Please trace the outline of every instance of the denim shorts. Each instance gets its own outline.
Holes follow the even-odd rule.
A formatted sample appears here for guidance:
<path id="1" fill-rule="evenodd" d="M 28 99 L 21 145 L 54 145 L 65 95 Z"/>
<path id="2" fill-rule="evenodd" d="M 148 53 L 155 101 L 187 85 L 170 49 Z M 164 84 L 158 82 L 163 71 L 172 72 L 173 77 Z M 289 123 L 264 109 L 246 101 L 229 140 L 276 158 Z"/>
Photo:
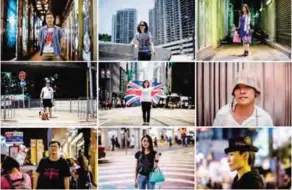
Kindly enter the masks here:
<path id="1" fill-rule="evenodd" d="M 155 187 L 155 183 L 152 183 L 148 180 L 150 180 L 149 176 L 145 176 L 140 174 L 138 174 L 137 179 L 138 188 L 141 189 L 146 189 L 146 186 L 148 190 L 156 188 Z"/>

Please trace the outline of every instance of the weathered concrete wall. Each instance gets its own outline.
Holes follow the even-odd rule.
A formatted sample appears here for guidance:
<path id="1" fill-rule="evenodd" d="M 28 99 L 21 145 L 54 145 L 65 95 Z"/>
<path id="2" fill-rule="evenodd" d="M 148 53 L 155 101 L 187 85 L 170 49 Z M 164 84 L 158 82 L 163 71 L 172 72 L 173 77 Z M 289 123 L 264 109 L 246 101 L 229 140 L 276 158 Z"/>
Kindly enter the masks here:
<path id="1" fill-rule="evenodd" d="M 118 61 L 123 60 L 137 60 L 138 56 L 138 53 L 137 48 L 133 48 L 132 45 L 126 44 L 111 43 L 107 43 L 99 42 L 99 58 L 101 61 L 104 60 L 114 60 Z M 166 61 L 170 60 L 171 56 L 171 51 L 163 48 L 159 48 L 155 47 L 156 56 L 152 56 L 152 61 Z"/>

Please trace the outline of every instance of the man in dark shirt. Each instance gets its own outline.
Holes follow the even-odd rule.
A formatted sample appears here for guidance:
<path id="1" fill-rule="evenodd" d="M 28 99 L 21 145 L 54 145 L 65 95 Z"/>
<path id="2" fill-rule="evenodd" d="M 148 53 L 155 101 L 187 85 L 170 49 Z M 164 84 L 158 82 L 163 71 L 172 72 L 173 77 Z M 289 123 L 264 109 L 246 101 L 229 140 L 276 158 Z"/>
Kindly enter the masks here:
<path id="1" fill-rule="evenodd" d="M 235 177 L 231 188 L 234 189 L 264 189 L 264 184 L 263 180 L 256 169 L 253 168 L 255 161 L 255 154 L 258 150 L 258 148 L 252 145 L 252 142 L 250 137 L 244 137 L 246 138 L 230 139 L 229 142 L 229 147 L 225 149 L 225 152 L 228 156 L 228 163 L 231 171 L 237 171 L 237 175 Z"/>
<path id="2" fill-rule="evenodd" d="M 33 185 L 33 189 L 69 189 L 69 184 L 70 184 L 69 180 L 71 175 L 69 166 L 66 160 L 60 156 L 60 143 L 57 141 L 51 141 L 49 144 L 49 157 L 47 158 L 43 158 L 40 162 L 37 168 L 36 172 L 36 176 Z"/>

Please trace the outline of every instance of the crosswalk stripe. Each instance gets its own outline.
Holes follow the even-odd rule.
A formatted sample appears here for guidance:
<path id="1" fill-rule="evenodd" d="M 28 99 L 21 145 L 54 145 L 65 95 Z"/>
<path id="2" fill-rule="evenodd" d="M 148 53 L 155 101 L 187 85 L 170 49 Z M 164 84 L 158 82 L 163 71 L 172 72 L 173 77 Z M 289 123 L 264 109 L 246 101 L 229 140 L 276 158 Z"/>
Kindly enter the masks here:
<path id="1" fill-rule="evenodd" d="M 123 173 L 132 172 L 136 169 L 134 168 L 125 168 L 117 170 L 109 170 L 106 168 L 103 169 L 99 169 L 99 175 L 108 174 L 118 174 L 120 172 L 125 172 Z M 177 171 L 184 172 L 182 171 L 187 172 L 193 172 L 194 170 L 195 169 L 183 168 L 178 168 L 180 169 L 174 168 L 162 167 L 158 167 L 163 171 Z"/>
<path id="2" fill-rule="evenodd" d="M 190 177 L 194 177 L 194 174 L 185 173 L 177 172 L 173 172 L 163 171 L 163 174 L 166 176 L 175 175 L 179 175 L 179 177 L 186 177 L 184 176 Z M 130 177 L 134 177 L 135 173 L 134 175 L 134 172 L 130 173 L 124 173 L 122 174 L 120 173 L 114 176 L 115 179 L 119 178 Z M 113 177 L 113 175 L 109 174 L 110 175 L 105 175 L 99 176 L 99 180 L 102 179 L 112 179 Z"/>
<path id="3" fill-rule="evenodd" d="M 118 184 L 133 183 L 133 179 L 125 179 L 123 180 L 114 181 L 100 182 L 98 184 L 99 186 L 106 185 Z M 166 182 L 179 182 L 183 183 L 190 184 L 194 185 L 194 181 L 181 179 L 171 178 L 166 178 Z"/>
<path id="4" fill-rule="evenodd" d="M 164 164 L 159 164 L 159 167 L 166 166 L 171 167 L 175 167 L 184 168 L 182 167 L 190 168 L 194 168 L 194 164 L 188 164 L 172 163 L 162 163 Z M 106 168 L 115 170 L 116 169 L 127 168 L 127 165 L 123 164 L 125 165 L 106 166 L 107 167 L 103 167 Z M 103 168 L 102 166 L 99 165 L 99 168 Z"/>

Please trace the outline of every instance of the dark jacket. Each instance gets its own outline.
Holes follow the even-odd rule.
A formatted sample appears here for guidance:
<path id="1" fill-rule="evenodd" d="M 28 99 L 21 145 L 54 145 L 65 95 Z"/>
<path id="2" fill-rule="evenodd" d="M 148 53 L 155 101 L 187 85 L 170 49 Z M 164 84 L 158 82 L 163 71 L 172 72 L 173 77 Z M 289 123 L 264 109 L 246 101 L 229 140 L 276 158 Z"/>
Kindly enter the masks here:
<path id="1" fill-rule="evenodd" d="M 252 170 L 252 171 L 245 173 L 238 181 L 238 175 L 236 175 L 233 181 L 232 188 L 233 189 L 264 189 L 264 183 L 262 178 L 257 170 Z"/>

